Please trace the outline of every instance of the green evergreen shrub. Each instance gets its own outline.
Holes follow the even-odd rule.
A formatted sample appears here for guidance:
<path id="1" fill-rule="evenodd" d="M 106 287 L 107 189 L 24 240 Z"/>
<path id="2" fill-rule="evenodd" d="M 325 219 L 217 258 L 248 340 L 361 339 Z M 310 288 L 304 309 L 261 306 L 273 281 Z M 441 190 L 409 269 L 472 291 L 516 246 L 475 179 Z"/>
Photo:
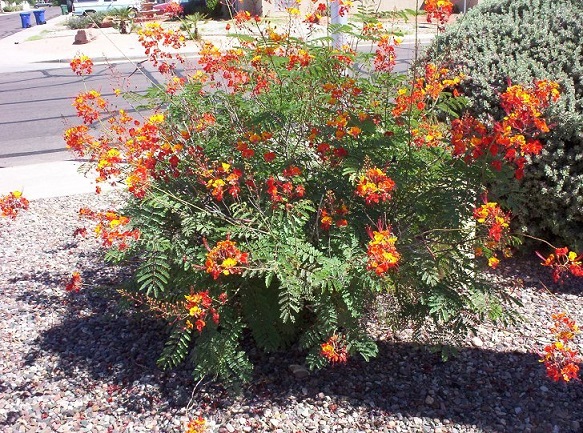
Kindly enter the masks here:
<path id="1" fill-rule="evenodd" d="M 508 83 L 528 83 L 536 79 L 553 79 L 561 84 L 562 99 L 551 109 L 554 127 L 548 135 L 543 151 L 526 167 L 523 181 L 510 181 L 493 185 L 493 193 L 505 200 L 520 224 L 530 233 L 565 243 L 579 249 L 583 248 L 583 79 L 583 2 L 579 0 L 493 0 L 484 2 L 471 10 L 441 37 L 437 38 L 428 53 L 431 58 L 440 59 L 460 65 L 471 78 L 465 82 L 463 91 L 470 99 L 476 114 L 495 113 L 498 95 L 508 87 Z"/>

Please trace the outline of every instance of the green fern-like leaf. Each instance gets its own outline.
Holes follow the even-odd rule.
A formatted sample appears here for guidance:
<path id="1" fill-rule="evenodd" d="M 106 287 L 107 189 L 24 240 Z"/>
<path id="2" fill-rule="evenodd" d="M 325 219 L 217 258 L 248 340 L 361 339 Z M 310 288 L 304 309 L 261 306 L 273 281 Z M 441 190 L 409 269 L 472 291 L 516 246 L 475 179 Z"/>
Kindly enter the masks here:
<path id="1" fill-rule="evenodd" d="M 138 284 L 139 290 L 146 293 L 146 295 L 151 296 L 155 298 L 165 291 L 170 279 L 170 271 L 169 258 L 161 252 L 156 253 L 152 252 L 141 262 L 136 271 L 135 276 L 136 281 Z"/>
<path id="2" fill-rule="evenodd" d="M 260 284 L 254 285 L 246 289 L 244 294 L 241 298 L 242 309 L 245 320 L 249 327 L 258 346 L 269 352 L 278 350 L 288 345 L 292 340 L 295 334 L 295 327 L 292 322 L 283 322 L 279 314 L 277 290 L 277 285 L 275 284 L 264 287 Z"/>
<path id="3" fill-rule="evenodd" d="M 166 343 L 162 353 L 157 362 L 161 369 L 169 369 L 180 365 L 184 360 L 188 354 L 189 350 L 189 346 L 191 339 L 191 330 L 180 326 L 175 326 L 171 334 Z"/>
<path id="4" fill-rule="evenodd" d="M 194 364 L 193 375 L 197 381 L 207 376 L 221 380 L 224 384 L 233 386 L 251 379 L 252 366 L 245 352 L 241 350 L 239 342 L 242 332 L 242 322 L 226 310 L 222 315 L 220 329 L 206 329 L 197 340 L 196 346 L 192 353 L 192 360 Z"/>

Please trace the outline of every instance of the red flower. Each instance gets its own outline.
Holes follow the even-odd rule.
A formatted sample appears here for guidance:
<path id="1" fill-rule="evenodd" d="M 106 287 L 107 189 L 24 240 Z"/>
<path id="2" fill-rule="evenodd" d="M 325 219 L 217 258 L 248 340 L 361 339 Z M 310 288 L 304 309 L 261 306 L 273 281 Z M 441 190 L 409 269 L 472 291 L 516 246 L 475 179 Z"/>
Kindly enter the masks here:
<path id="1" fill-rule="evenodd" d="M 555 253 L 557 257 L 567 256 L 567 255 L 569 251 L 568 247 L 563 247 L 561 248 L 557 248 L 555 249 Z"/>
<path id="2" fill-rule="evenodd" d="M 554 381 L 558 381 L 562 380 L 568 382 L 571 380 L 578 380 L 579 366 L 578 364 L 582 361 L 578 353 L 569 346 L 569 342 L 580 332 L 578 327 L 574 320 L 569 317 L 566 313 L 556 313 L 551 316 L 554 322 L 553 326 L 550 328 L 555 340 L 552 344 L 546 346 L 541 356 L 540 362 L 544 363 L 547 371 L 547 376 Z"/>
<path id="3" fill-rule="evenodd" d="M 96 237 L 101 238 L 103 246 L 108 247 L 114 246 L 120 250 L 128 249 L 130 240 L 137 241 L 140 236 L 140 231 L 136 229 L 127 230 L 126 227 L 130 224 L 130 219 L 111 210 L 104 212 L 94 212 L 87 208 L 83 208 L 79 210 L 79 215 L 97 222 L 94 230 Z"/>
<path id="4" fill-rule="evenodd" d="M 373 270 L 378 276 L 382 276 L 391 269 L 397 268 L 401 256 L 396 249 L 395 245 L 397 238 L 391 232 L 390 227 L 384 230 L 374 231 L 369 228 L 367 229 L 371 240 L 367 246 L 367 255 L 368 257 L 367 270 Z"/>
<path id="5" fill-rule="evenodd" d="M 346 363 L 348 358 L 347 347 L 346 342 L 343 338 L 338 335 L 334 334 L 324 343 L 321 344 L 320 355 L 327 359 L 331 364 L 338 363 Z"/>
<path id="6" fill-rule="evenodd" d="M 395 66 L 396 62 L 395 46 L 398 44 L 394 38 L 387 35 L 383 35 L 377 43 L 377 48 L 375 52 L 374 62 L 374 66 L 375 70 L 385 72 L 391 72 Z"/>
<path id="7" fill-rule="evenodd" d="M 276 158 L 276 154 L 273 152 L 268 152 L 264 153 L 264 160 L 267 162 L 271 162 Z"/>
<path id="8" fill-rule="evenodd" d="M 437 20 L 440 26 L 443 26 L 448 20 L 453 11 L 453 3 L 449 0 L 425 0 L 425 9 L 427 13 L 427 21 L 432 22 L 433 20 Z"/>
<path id="9" fill-rule="evenodd" d="M 68 283 L 64 289 L 68 292 L 79 292 L 82 286 L 82 279 L 79 273 L 80 272 L 73 272 L 71 277 Z"/>
<path id="10" fill-rule="evenodd" d="M 21 191 L 14 191 L 4 196 L 0 196 L 0 216 L 4 217 L 8 217 L 14 219 L 17 215 L 20 210 L 27 210 L 29 206 L 29 201 L 23 197 Z"/>
<path id="11" fill-rule="evenodd" d="M 106 111 L 107 106 L 107 102 L 102 98 L 100 93 L 95 90 L 89 90 L 91 91 L 79 93 L 72 104 L 77 111 L 78 117 L 82 118 L 85 124 L 90 124 L 96 121 L 99 117 L 101 113 Z"/>
<path id="12" fill-rule="evenodd" d="M 212 275 L 213 279 L 218 279 L 220 275 L 227 275 L 240 274 L 243 270 L 240 265 L 248 263 L 248 253 L 243 253 L 236 247 L 236 243 L 227 238 L 227 240 L 219 241 L 215 247 L 209 250 L 205 263 L 206 271 Z"/>
<path id="13" fill-rule="evenodd" d="M 84 55 L 81 55 L 74 57 L 70 63 L 71 69 L 78 75 L 88 75 L 92 73 L 93 62 L 88 56 Z"/>
<path id="14" fill-rule="evenodd" d="M 283 171 L 282 175 L 286 177 L 292 177 L 301 175 L 301 169 L 298 167 L 293 165 L 283 170 L 285 171 Z"/>
<path id="15" fill-rule="evenodd" d="M 500 243 L 502 239 L 503 235 L 505 235 L 508 230 L 510 221 L 510 214 L 503 212 L 498 203 L 485 201 L 483 205 L 474 209 L 473 215 L 477 222 L 485 225 L 488 229 L 488 237 L 496 243 Z"/>
<path id="16" fill-rule="evenodd" d="M 210 296 L 208 291 L 199 291 L 185 296 L 185 301 L 184 306 L 188 313 L 188 317 L 186 320 L 186 327 L 190 329 L 196 328 L 198 332 L 202 332 L 207 323 L 205 319 L 210 312 L 212 320 L 216 324 L 218 324 L 220 318 L 219 313 L 215 307 L 213 307 L 213 300 Z M 225 300 L 223 294 L 219 297 L 219 302 L 223 303 L 221 299 Z M 193 325 L 191 319 L 195 321 Z"/>
<path id="17" fill-rule="evenodd" d="M 367 170 L 364 174 L 360 176 L 356 189 L 356 195 L 364 198 L 366 204 L 377 203 L 387 201 L 391 198 L 391 193 L 395 187 L 395 182 L 391 179 L 380 169 L 376 167 L 374 167 Z"/>
<path id="18" fill-rule="evenodd" d="M 188 423 L 186 432 L 184 433 L 205 433 L 207 430 L 206 422 L 204 418 L 203 417 L 199 417 L 197 418 L 192 420 Z"/>
<path id="19" fill-rule="evenodd" d="M 551 254 L 546 258 L 537 251 L 536 255 L 543 260 L 542 265 L 553 268 L 552 276 L 555 282 L 561 281 L 564 274 L 569 273 L 576 277 L 583 277 L 583 254 L 578 255 L 574 251 L 570 251 L 566 246 L 561 248 L 556 248 L 554 254 Z"/>

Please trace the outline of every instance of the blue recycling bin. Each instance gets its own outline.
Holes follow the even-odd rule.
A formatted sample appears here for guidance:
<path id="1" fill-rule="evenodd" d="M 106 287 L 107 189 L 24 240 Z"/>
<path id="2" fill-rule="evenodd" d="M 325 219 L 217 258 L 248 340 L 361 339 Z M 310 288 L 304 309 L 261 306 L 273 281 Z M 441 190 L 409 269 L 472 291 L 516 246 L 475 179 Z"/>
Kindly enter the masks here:
<path id="1" fill-rule="evenodd" d="M 20 13 L 22 28 L 27 28 L 31 27 L 30 20 L 30 12 L 22 12 L 24 13 Z"/>
<path id="2" fill-rule="evenodd" d="M 45 18 L 44 13 L 45 15 L 45 10 L 43 9 L 37 9 L 39 10 L 34 10 L 33 12 L 35 19 L 37 25 L 46 24 Z"/>

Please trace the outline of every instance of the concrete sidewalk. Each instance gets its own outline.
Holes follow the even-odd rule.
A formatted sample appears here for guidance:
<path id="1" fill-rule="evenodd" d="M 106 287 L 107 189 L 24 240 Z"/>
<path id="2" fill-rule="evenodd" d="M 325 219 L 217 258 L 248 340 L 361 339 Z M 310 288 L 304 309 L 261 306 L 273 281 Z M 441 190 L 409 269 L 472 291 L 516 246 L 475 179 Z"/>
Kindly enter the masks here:
<path id="1" fill-rule="evenodd" d="M 30 200 L 71 195 L 95 193 L 96 184 L 94 180 L 96 176 L 94 170 L 85 174 L 81 173 L 82 163 L 72 160 L 0 168 L 0 196 L 16 190 L 22 192 L 24 197 Z M 113 189 L 109 184 L 101 183 L 100 188 L 104 191 Z"/>
<path id="2" fill-rule="evenodd" d="M 81 45 L 74 45 L 76 30 L 72 30 L 65 26 L 70 16 L 58 16 L 48 21 L 46 25 L 36 25 L 0 40 L 0 73 L 25 71 L 65 67 L 77 54 L 84 54 L 92 58 L 94 62 L 134 60 L 139 61 L 146 58 L 143 48 L 138 40 L 138 35 L 134 32 L 128 35 L 123 35 L 113 28 L 94 29 L 90 30 L 98 37 L 88 43 Z M 188 41 L 187 46 L 179 52 L 185 55 L 193 55 L 198 52 L 198 48 L 194 42 Z"/>
<path id="3" fill-rule="evenodd" d="M 139 61 L 147 59 L 144 50 L 139 42 L 137 32 L 122 36 L 115 28 L 91 29 L 97 38 L 84 45 L 74 45 L 76 30 L 67 29 L 66 22 L 72 17 L 61 15 L 49 20 L 45 25 L 35 25 L 0 40 L 0 73 L 56 68 L 67 66 L 72 58 L 79 54 L 87 55 L 96 63 L 108 61 Z M 221 48 L 233 45 L 226 29 L 226 21 L 210 21 L 199 24 L 199 31 L 203 40 L 212 42 Z M 188 58 L 198 56 L 201 44 L 194 41 L 186 41 L 186 46 L 176 51 Z M 419 29 L 418 39 L 421 43 L 429 41 L 434 37 L 435 29 L 423 23 Z M 404 30 L 409 33 L 403 37 L 403 44 L 410 44 L 416 42 L 409 24 L 405 24 Z M 310 33 L 312 38 L 326 36 L 326 28 L 322 26 L 315 26 Z M 300 37 L 308 35 L 308 30 L 300 25 L 296 29 Z M 179 23 L 167 23 L 178 28 Z M 284 25 L 283 20 L 280 26 Z"/>
<path id="4" fill-rule="evenodd" d="M 67 67 L 72 58 L 78 54 L 88 55 L 95 63 L 101 62 L 138 61 L 147 59 L 138 40 L 138 34 L 123 35 L 113 28 L 95 29 L 98 38 L 84 45 L 73 45 L 76 31 L 68 29 L 65 25 L 70 16 L 59 16 L 48 21 L 46 25 L 40 25 L 25 29 L 15 34 L 0 40 L 0 73 L 49 69 Z M 29 199 L 33 199 L 95 192 L 94 176 L 80 174 L 78 170 L 81 165 L 71 154 L 71 160 L 12 167 L 0 168 L 0 196 L 19 189 Z M 229 46 L 225 22 L 211 21 L 200 25 L 200 32 L 203 38 L 212 42 L 221 47 Z M 197 56 L 199 45 L 192 41 L 188 41 L 186 47 L 180 50 L 181 54 L 188 58 Z M 429 41 L 434 34 L 425 29 L 419 33 L 419 41 Z M 410 35 L 403 38 L 403 44 L 414 44 L 414 38 Z M 327 29 L 323 27 L 319 31 L 324 35 Z"/>

